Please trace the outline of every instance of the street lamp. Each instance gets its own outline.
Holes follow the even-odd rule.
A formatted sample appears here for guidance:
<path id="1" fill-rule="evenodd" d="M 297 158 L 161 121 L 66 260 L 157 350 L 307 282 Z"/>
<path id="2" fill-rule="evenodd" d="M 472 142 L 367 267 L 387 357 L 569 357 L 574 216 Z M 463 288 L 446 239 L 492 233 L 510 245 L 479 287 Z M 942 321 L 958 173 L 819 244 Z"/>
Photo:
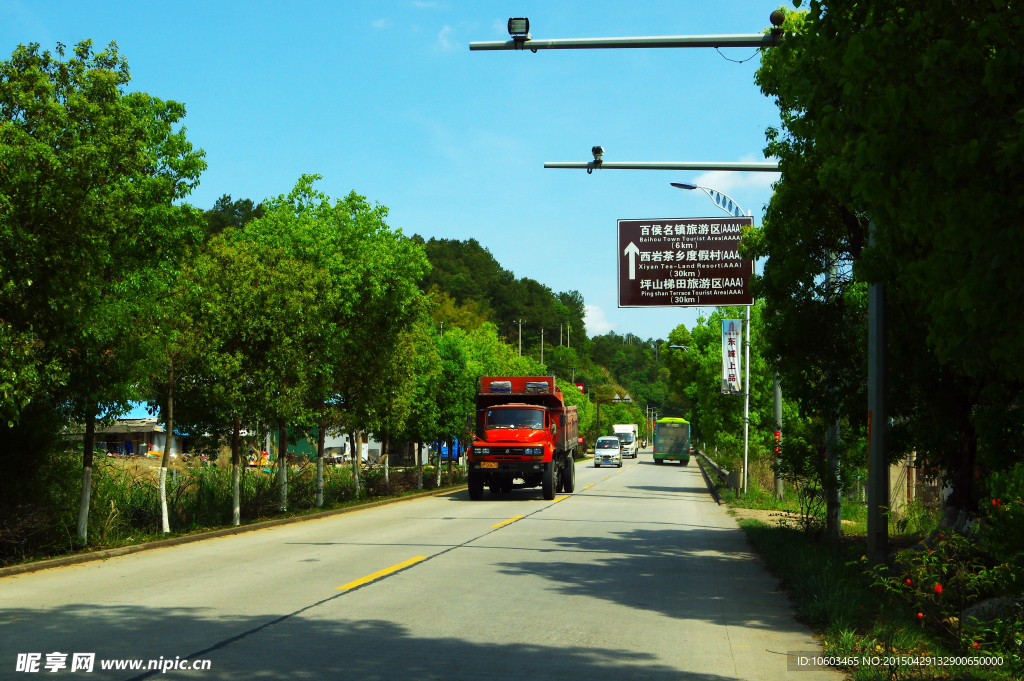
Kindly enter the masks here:
<path id="1" fill-rule="evenodd" d="M 668 348 L 671 349 L 680 349 L 684 351 L 688 351 L 688 346 L 673 345 L 669 345 Z"/>
<path id="2" fill-rule="evenodd" d="M 704 191 L 714 202 L 718 207 L 727 213 L 735 217 L 744 217 L 748 216 L 731 197 L 714 189 L 686 182 L 671 182 L 671 186 L 682 189 L 691 190 L 699 189 Z"/>

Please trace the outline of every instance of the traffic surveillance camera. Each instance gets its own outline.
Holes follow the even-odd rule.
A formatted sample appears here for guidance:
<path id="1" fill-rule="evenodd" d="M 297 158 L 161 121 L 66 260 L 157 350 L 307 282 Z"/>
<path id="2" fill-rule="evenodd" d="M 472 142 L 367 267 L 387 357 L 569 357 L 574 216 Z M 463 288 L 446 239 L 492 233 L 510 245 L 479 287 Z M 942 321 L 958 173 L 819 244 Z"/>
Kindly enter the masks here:
<path id="1" fill-rule="evenodd" d="M 529 37 L 529 18 L 509 18 L 507 26 L 509 34 L 514 37 Z"/>
<path id="2" fill-rule="evenodd" d="M 595 162 L 601 162 L 604 152 L 603 146 L 592 146 L 592 152 Z"/>

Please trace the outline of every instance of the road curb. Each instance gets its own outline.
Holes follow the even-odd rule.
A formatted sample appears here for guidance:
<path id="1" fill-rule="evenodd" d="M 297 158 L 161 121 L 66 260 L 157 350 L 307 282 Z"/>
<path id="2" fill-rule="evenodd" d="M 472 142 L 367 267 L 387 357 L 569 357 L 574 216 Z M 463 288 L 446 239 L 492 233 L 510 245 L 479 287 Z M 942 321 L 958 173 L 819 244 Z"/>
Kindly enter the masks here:
<path id="1" fill-rule="evenodd" d="M 710 493 L 718 505 L 722 505 L 722 502 L 716 487 L 705 469 L 701 456 L 697 455 L 697 461 Z"/>
<path id="2" fill-rule="evenodd" d="M 274 527 L 323 518 L 418 499 L 426 498 L 467 489 L 466 484 L 421 493 L 304 515 L 270 520 L 178 537 L 104 550 L 0 568 L 0 578 L 53 568 L 112 558 L 155 549 L 175 546 L 220 537 L 234 535 Z"/>

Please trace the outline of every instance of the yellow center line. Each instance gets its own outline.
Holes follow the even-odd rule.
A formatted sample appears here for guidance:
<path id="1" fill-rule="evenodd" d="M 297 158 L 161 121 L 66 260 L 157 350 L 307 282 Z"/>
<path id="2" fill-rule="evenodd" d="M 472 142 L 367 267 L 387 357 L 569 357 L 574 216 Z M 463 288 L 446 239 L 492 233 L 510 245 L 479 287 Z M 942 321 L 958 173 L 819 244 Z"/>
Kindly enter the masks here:
<path id="1" fill-rule="evenodd" d="M 551 504 L 556 503 L 567 498 L 568 498 L 569 495 L 564 495 L 562 496 L 557 498 L 552 501 Z"/>
<path id="2" fill-rule="evenodd" d="M 595 484 L 591 483 L 593 484 L 589 484 L 584 487 L 583 487 L 581 491 L 584 490 L 585 490 L 593 486 Z"/>
<path id="3" fill-rule="evenodd" d="M 499 528 L 503 526 L 513 522 L 524 517 L 523 515 L 518 515 L 516 516 L 491 526 L 493 528 Z"/>
<path id="4" fill-rule="evenodd" d="M 405 561 L 373 573 L 340 586 L 335 590 L 345 590 L 352 589 L 412 565 L 427 558 L 426 556 L 418 556 Z"/>
<path id="5" fill-rule="evenodd" d="M 604 479 L 607 479 L 611 477 L 609 474 L 608 476 L 604 476 L 603 480 Z"/>

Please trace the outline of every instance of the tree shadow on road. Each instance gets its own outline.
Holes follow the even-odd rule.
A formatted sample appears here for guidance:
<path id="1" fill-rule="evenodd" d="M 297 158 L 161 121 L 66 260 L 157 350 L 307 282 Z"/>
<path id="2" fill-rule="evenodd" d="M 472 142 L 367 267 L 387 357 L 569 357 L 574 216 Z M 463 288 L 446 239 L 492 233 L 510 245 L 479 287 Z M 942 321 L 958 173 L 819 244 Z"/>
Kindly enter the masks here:
<path id="1" fill-rule="evenodd" d="M 176 678 L 288 680 L 330 679 L 423 681 L 557 679 L 678 681 L 719 681 L 733 677 L 709 673 L 686 673 L 667 666 L 651 654 L 571 645 L 542 645 L 506 642 L 480 642 L 494 636 L 478 631 L 471 641 L 456 631 L 439 631 L 429 636 L 415 635 L 406 627 L 390 621 L 336 619 L 340 602 L 299 612 L 273 624 L 274 616 L 216 616 L 204 609 L 69 605 L 42 611 L 6 609 L 0 621 L 9 625 L 21 621 L 16 632 L 5 629 L 5 634 L 14 634 L 5 641 L 3 664 L 13 664 L 16 652 L 53 652 L 95 652 L 97 661 L 91 678 L 102 679 L 160 678 L 163 674 L 144 671 L 149 659 L 210 659 L 210 670 L 193 672 L 173 671 L 167 674 Z M 101 659 L 143 659 L 143 671 L 105 671 L 99 668 Z"/>
<path id="2" fill-rule="evenodd" d="M 503 573 L 514 576 L 537 575 L 549 580 L 553 591 L 559 594 L 604 599 L 627 607 L 651 610 L 672 618 L 704 621 L 784 632 L 808 632 L 794 620 L 791 604 L 751 549 L 740 531 L 721 528 L 680 529 L 636 529 L 599 535 L 553 537 L 547 540 L 556 550 L 545 556 L 555 556 L 567 551 L 576 553 L 576 559 L 503 562 L 497 565 Z"/>

